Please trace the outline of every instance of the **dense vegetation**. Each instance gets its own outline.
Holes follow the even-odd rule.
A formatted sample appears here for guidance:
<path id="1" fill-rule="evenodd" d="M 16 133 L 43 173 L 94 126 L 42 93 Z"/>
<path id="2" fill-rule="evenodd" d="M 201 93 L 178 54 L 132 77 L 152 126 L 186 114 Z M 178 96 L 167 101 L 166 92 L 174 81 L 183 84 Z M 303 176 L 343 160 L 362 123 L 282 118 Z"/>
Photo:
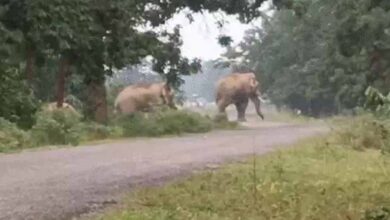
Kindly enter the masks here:
<path id="1" fill-rule="evenodd" d="M 253 70 L 258 73 L 261 80 L 263 89 L 277 105 L 301 110 L 305 114 L 316 116 L 334 114 L 352 110 L 356 107 L 362 107 L 365 101 L 364 93 L 369 85 L 386 94 L 389 92 L 390 72 L 390 1 L 383 0 L 294 0 L 278 11 L 274 12 L 272 16 L 263 20 L 262 27 L 256 27 L 248 32 L 244 41 L 236 48 L 232 48 L 226 55 L 230 58 L 239 57 L 243 61 L 239 64 Z"/>
<path id="2" fill-rule="evenodd" d="M 52 111 L 42 111 L 38 113 L 36 121 L 32 129 L 25 131 L 21 129 L 15 124 L 4 119 L 0 118 L 0 152 L 12 152 L 25 149 L 50 145 L 77 145 L 83 142 L 120 138 L 137 137 L 153 137 L 165 135 L 179 135 L 185 133 L 200 133 L 209 131 L 214 128 L 234 127 L 235 124 L 223 122 L 214 123 L 210 118 L 194 112 L 165 110 L 150 114 L 144 114 L 140 113 L 132 116 L 121 116 L 114 119 L 107 125 L 102 125 L 94 122 L 82 120 L 81 114 L 64 109 Z"/>

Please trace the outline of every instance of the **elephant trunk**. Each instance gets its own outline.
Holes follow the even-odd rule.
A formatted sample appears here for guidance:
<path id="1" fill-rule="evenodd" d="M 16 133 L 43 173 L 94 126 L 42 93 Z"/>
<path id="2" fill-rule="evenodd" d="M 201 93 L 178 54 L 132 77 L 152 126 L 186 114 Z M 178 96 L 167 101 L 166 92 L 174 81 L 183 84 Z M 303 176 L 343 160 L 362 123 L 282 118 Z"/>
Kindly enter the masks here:
<path id="1" fill-rule="evenodd" d="M 256 94 L 255 94 L 250 97 L 250 98 L 254 105 L 257 113 L 259 117 L 263 120 L 264 120 L 264 116 L 261 111 L 260 106 L 261 100 L 260 100 L 258 95 Z"/>

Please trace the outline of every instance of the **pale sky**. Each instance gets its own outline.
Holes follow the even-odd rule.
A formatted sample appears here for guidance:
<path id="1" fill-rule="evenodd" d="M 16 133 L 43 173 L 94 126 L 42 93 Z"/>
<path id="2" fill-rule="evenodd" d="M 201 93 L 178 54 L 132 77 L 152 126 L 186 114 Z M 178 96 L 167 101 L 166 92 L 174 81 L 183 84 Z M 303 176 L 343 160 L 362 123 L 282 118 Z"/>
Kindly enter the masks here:
<path id="1" fill-rule="evenodd" d="M 218 44 L 218 35 L 223 34 L 231 36 L 234 41 L 234 44 L 240 42 L 244 35 L 245 30 L 249 29 L 250 25 L 241 24 L 238 20 L 233 17 L 226 17 L 225 19 L 229 21 L 221 30 L 216 24 L 217 19 L 212 15 L 208 13 L 193 15 L 195 21 L 191 25 L 185 16 L 182 12 L 174 18 L 169 24 L 169 26 L 174 26 L 179 23 L 182 26 L 181 33 L 183 41 L 182 52 L 185 57 L 192 58 L 200 58 L 203 60 L 216 59 L 226 50 Z"/>
<path id="2" fill-rule="evenodd" d="M 218 44 L 218 36 L 221 34 L 231 36 L 233 40 L 233 44 L 238 44 L 243 38 L 246 30 L 250 29 L 253 25 L 260 26 L 261 24 L 260 20 L 253 21 L 251 24 L 243 24 L 239 22 L 236 16 L 227 16 L 220 13 L 216 14 L 204 13 L 202 14 L 198 13 L 193 15 L 194 21 L 191 25 L 185 15 L 185 11 L 176 16 L 167 23 L 168 27 L 172 28 L 178 24 L 182 26 L 181 33 L 183 41 L 182 52 L 185 57 L 192 58 L 199 58 L 203 60 L 215 59 L 220 57 L 220 55 L 226 50 Z M 222 16 L 226 22 L 227 21 L 222 29 L 218 28 L 216 23 Z M 268 8 L 270 4 L 264 3 L 262 9 Z"/>

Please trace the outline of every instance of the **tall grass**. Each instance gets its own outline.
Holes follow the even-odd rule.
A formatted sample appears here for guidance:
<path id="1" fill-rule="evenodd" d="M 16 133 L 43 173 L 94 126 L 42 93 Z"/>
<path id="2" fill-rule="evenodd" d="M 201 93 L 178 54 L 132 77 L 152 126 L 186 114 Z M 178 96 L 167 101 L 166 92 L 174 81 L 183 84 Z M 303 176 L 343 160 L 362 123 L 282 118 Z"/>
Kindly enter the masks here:
<path id="1" fill-rule="evenodd" d="M 179 135 L 185 133 L 200 133 L 207 132 L 215 128 L 234 128 L 236 124 L 227 122 L 215 122 L 209 117 L 197 113 L 186 111 L 175 111 L 164 109 L 159 110 L 152 113 L 139 113 L 129 116 L 121 116 L 114 119 L 107 126 L 88 121 L 83 121 L 81 115 L 75 112 L 64 109 L 51 111 L 43 111 L 38 113 L 36 123 L 31 130 L 25 131 L 21 130 L 14 124 L 0 118 L 0 152 L 4 152 L 15 151 L 27 148 L 51 145 L 71 145 L 76 146 L 83 142 L 107 139 L 111 139 L 129 137 L 155 137 L 165 135 Z"/>
<path id="2" fill-rule="evenodd" d="M 199 133 L 206 132 L 211 130 L 213 125 L 210 119 L 199 114 L 185 111 L 169 111 L 165 110 L 151 114 L 136 114 L 128 116 L 123 116 L 116 119 L 113 124 L 122 128 L 124 137 L 145 136 L 177 135 L 184 133 Z"/>
<path id="3" fill-rule="evenodd" d="M 377 118 L 370 114 L 366 114 L 358 117 L 354 117 L 344 118 L 339 119 L 335 122 L 336 126 L 332 136 L 328 139 L 335 144 L 350 147 L 356 150 L 375 149 L 380 150 L 384 153 L 390 153 L 390 120 L 377 119 Z"/>

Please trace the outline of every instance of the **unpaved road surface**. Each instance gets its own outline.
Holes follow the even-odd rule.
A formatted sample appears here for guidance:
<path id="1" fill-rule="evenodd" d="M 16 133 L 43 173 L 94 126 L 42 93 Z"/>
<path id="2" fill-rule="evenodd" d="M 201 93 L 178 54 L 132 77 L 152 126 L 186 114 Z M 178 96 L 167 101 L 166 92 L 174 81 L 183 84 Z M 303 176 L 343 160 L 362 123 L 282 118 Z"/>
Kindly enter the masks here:
<path id="1" fill-rule="evenodd" d="M 49 150 L 43 150 L 7 155 L 0 155 L 0 219 L 4 220 L 23 219 L 40 220 L 53 219 L 57 220 L 74 218 L 86 213 L 94 212 L 107 205 L 114 204 L 125 194 L 138 185 L 158 184 L 177 176 L 196 170 L 214 166 L 223 162 L 239 159 L 252 154 L 254 150 L 259 154 L 266 153 L 281 145 L 292 143 L 303 138 L 327 131 L 326 127 L 317 125 L 296 125 L 278 124 L 266 122 L 257 124 L 248 124 L 251 128 L 246 130 L 230 131 L 217 131 L 206 134 L 172 138 L 124 140 L 119 142 L 90 146 Z"/>

